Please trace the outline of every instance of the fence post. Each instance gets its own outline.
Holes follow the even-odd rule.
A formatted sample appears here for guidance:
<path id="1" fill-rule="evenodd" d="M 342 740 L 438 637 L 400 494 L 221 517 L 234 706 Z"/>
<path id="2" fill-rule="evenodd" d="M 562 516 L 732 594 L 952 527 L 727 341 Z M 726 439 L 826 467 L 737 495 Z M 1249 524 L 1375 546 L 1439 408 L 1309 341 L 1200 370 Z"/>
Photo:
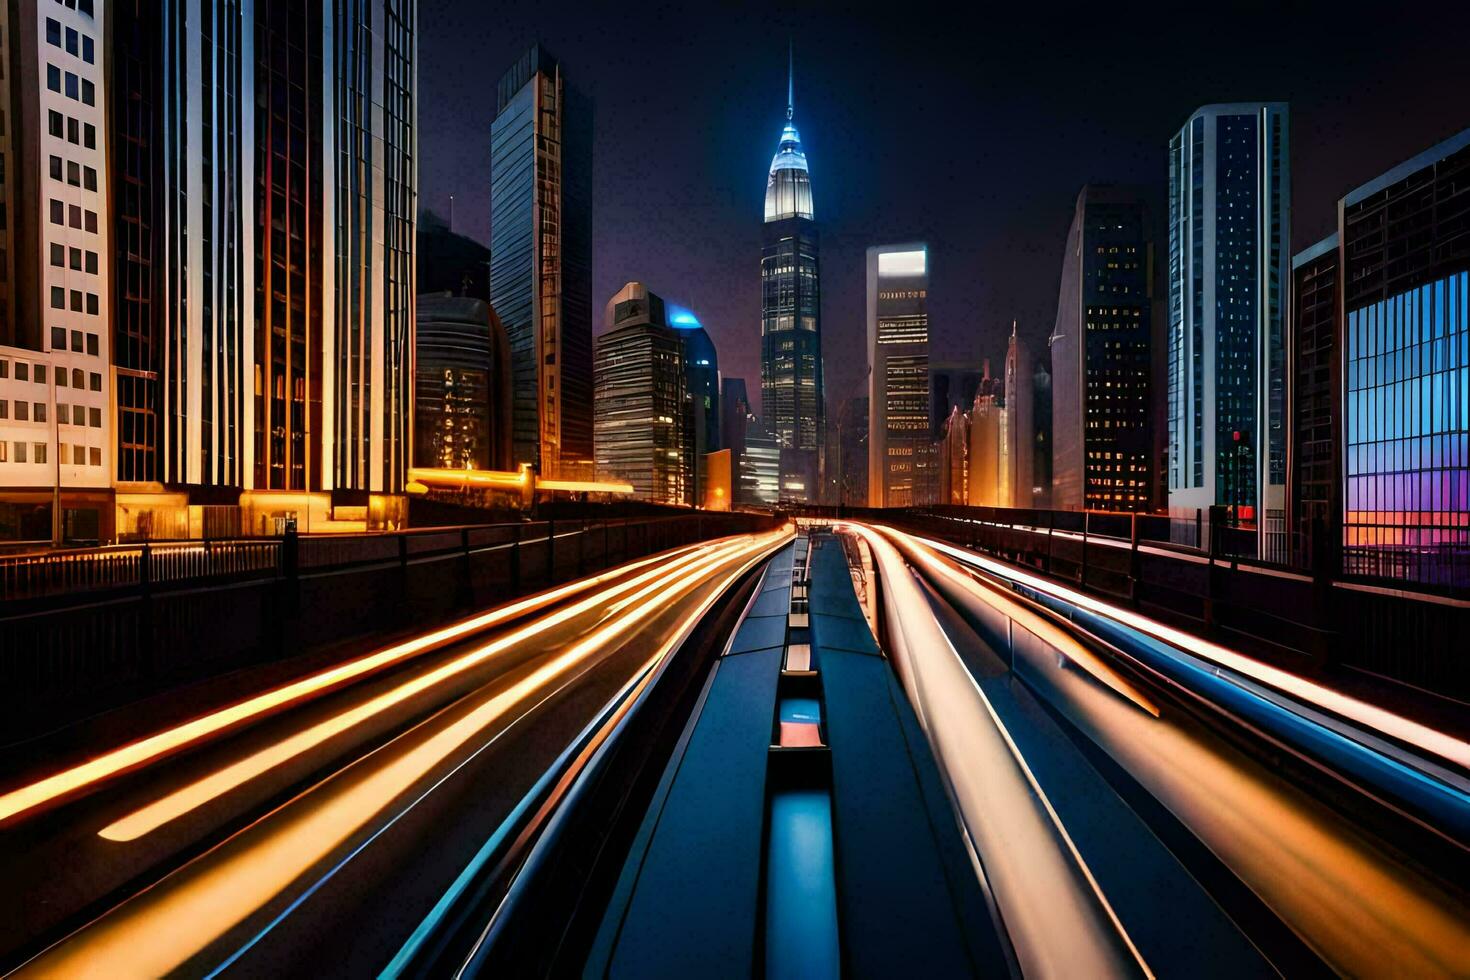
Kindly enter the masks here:
<path id="1" fill-rule="evenodd" d="M 587 531 L 587 520 L 584 511 L 579 521 L 578 542 L 578 569 L 577 578 L 585 577 L 586 573 L 585 566 L 585 551 Z"/>
<path id="2" fill-rule="evenodd" d="M 1139 536 L 1138 513 L 1133 511 L 1130 515 L 1130 565 L 1129 569 L 1130 599 L 1134 608 L 1138 608 L 1139 602 L 1138 592 L 1141 575 L 1139 552 Z"/>
<path id="3" fill-rule="evenodd" d="M 555 527 L 554 518 L 548 518 L 547 527 L 546 571 L 545 578 L 546 584 L 551 584 L 556 580 L 555 549 L 554 539 L 555 535 Z"/>
<path id="4" fill-rule="evenodd" d="M 150 680 L 156 678 L 158 672 L 157 655 L 158 644 L 154 632 L 152 601 L 152 590 L 151 545 L 145 540 L 139 559 L 139 583 L 140 589 L 139 612 L 139 639 L 143 645 L 143 663 L 145 675 Z"/>
<path id="5" fill-rule="evenodd" d="M 1085 586 L 1086 582 L 1088 538 L 1088 513 L 1084 508 L 1083 512 L 1083 521 L 1081 549 L 1081 562 L 1078 580 L 1079 585 Z"/>
<path id="6" fill-rule="evenodd" d="M 1047 575 L 1051 575 L 1053 559 L 1053 543 L 1054 515 L 1053 511 L 1047 510 L 1047 537 L 1046 552 L 1044 562 L 1044 570 Z"/>
<path id="7" fill-rule="evenodd" d="M 517 523 L 513 525 L 514 529 L 511 545 L 511 583 L 513 595 L 519 595 L 521 590 L 521 567 L 520 545 L 524 524 Z"/>
<path id="8" fill-rule="evenodd" d="M 460 604 L 462 609 L 471 609 L 475 604 L 475 593 L 472 574 L 472 563 L 470 547 L 470 531 L 469 527 L 462 527 L 461 532 L 461 561 Z"/>

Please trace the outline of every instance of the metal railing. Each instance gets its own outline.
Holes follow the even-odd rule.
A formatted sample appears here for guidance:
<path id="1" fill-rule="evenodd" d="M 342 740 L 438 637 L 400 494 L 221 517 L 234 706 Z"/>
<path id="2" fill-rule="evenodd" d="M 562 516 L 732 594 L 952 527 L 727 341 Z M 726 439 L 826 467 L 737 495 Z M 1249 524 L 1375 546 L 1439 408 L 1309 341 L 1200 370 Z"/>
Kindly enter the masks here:
<path id="1" fill-rule="evenodd" d="M 282 540 L 252 538 L 164 544 L 123 545 L 0 556 L 0 600 L 32 599 L 62 594 L 144 586 L 153 583 L 240 576 L 271 576 L 279 571 Z"/>

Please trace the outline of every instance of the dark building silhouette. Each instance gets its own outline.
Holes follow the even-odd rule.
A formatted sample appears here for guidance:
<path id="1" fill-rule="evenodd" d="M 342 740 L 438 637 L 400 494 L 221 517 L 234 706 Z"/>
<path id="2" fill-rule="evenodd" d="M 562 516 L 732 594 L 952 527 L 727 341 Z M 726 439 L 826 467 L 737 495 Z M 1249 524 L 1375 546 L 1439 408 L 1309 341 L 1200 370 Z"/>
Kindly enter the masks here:
<path id="1" fill-rule="evenodd" d="M 1052 417 L 1051 507 L 1067 510 L 1147 511 L 1153 507 L 1155 453 L 1152 377 L 1153 297 L 1151 218 L 1142 198 L 1133 190 L 1092 184 L 1079 193 L 1065 252 L 1056 322 L 1050 340 Z"/>

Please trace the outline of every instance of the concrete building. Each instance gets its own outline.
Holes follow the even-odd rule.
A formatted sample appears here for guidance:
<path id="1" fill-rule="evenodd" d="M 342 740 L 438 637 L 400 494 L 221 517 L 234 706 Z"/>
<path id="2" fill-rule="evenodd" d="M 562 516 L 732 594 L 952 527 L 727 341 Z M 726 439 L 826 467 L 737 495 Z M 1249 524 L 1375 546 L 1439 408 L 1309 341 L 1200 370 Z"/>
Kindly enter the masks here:
<path id="1" fill-rule="evenodd" d="M 875 507 L 901 507 L 914 505 L 916 492 L 922 494 L 931 443 L 929 436 L 929 324 L 927 306 L 929 275 L 927 246 L 920 242 L 868 248 L 867 254 L 867 343 L 869 363 L 869 505 Z"/>
<path id="2" fill-rule="evenodd" d="M 0 541 L 109 541 L 114 535 L 112 374 L 108 303 L 112 290 L 107 101 L 106 0 L 85 3 L 10 3 L 0 14 L 0 106 L 7 118 L 0 139 L 0 202 L 5 219 L 0 225 L 0 356 Z"/>
<path id="3" fill-rule="evenodd" d="M 1007 432 L 1005 409 L 996 396 L 987 394 L 978 395 L 970 413 L 969 426 L 967 493 L 968 503 L 973 506 L 1001 507 L 1009 506 L 1009 493 L 1007 463 L 1005 456 Z"/>

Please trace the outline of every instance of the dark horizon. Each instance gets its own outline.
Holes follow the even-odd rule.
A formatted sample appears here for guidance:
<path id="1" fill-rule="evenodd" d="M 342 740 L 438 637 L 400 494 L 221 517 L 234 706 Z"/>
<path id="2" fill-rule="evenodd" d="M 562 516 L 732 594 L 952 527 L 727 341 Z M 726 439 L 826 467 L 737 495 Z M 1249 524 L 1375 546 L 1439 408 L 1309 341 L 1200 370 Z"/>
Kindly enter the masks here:
<path id="1" fill-rule="evenodd" d="M 1462 57 L 1470 11 L 1449 7 L 1422 21 L 1435 29 L 1397 35 L 1365 29 L 1373 18 L 1339 6 L 1323 11 L 1250 5 L 1227 11 L 1156 11 L 1124 23 L 1087 11 L 1006 12 L 972 25 L 910 7 L 903 20 L 807 7 L 770 16 L 727 4 L 686 10 L 670 4 L 639 13 L 592 6 L 547 18 L 542 4 L 445 1 L 420 27 L 420 205 L 447 217 L 453 193 L 455 231 L 488 242 L 489 134 L 495 81 L 533 40 L 545 44 L 595 105 L 593 314 L 626 280 L 638 280 L 697 313 L 716 343 L 724 376 L 742 377 L 759 397 L 759 232 L 765 177 L 784 117 L 787 37 L 795 43 L 796 119 L 810 161 L 822 254 L 825 396 L 834 408 L 857 387 L 863 364 L 863 254 L 869 245 L 924 238 L 931 246 L 933 357 L 1000 363 L 1012 318 L 1038 355 L 1052 326 L 1064 243 L 1077 192 L 1090 181 L 1142 187 L 1162 233 L 1169 137 L 1200 104 L 1266 99 L 1288 101 L 1292 111 L 1292 252 L 1303 249 L 1333 230 L 1335 202 L 1342 194 L 1470 124 L 1463 93 L 1470 90 L 1470 60 Z"/>

